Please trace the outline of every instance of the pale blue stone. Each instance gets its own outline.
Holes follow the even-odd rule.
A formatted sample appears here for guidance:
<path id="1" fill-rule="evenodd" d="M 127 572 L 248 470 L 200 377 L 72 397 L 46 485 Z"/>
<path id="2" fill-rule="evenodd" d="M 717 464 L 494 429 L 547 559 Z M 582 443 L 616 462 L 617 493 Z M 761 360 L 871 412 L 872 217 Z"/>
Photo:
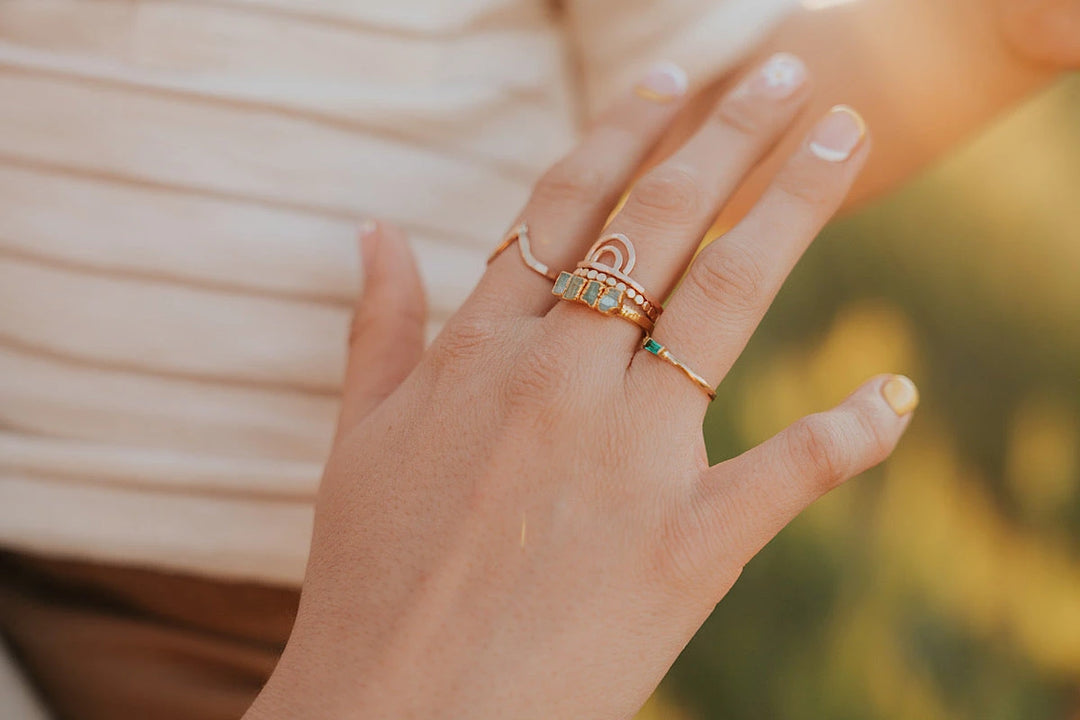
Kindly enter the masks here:
<path id="1" fill-rule="evenodd" d="M 602 312 L 610 312 L 614 310 L 618 307 L 620 299 L 619 298 L 620 293 L 614 292 L 605 292 L 603 296 L 600 297 L 596 304 L 596 308 Z"/>
<path id="2" fill-rule="evenodd" d="M 565 291 L 572 277 L 572 274 L 562 271 L 556 280 L 551 292 L 555 295 L 562 295 Z"/>
<path id="3" fill-rule="evenodd" d="M 582 288 L 586 282 L 585 278 L 576 275 L 572 275 L 567 288 L 563 295 L 565 299 L 573 300 L 578 298 L 581 293 Z"/>
<path id="4" fill-rule="evenodd" d="M 601 283 L 594 281 L 590 281 L 586 286 L 581 298 L 583 302 L 592 307 L 595 307 L 601 291 L 603 287 Z"/>

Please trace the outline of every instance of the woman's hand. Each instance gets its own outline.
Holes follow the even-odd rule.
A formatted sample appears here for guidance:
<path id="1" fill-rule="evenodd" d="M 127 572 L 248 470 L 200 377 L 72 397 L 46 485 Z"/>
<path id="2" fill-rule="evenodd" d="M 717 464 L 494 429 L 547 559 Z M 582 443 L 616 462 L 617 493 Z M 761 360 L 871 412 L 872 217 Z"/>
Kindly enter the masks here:
<path id="1" fill-rule="evenodd" d="M 357 312 L 339 435 L 321 487 L 312 549 L 297 623 L 281 663 L 248 717 L 403 718 L 626 718 L 637 710 L 752 556 L 811 501 L 888 456 L 904 431 L 917 398 L 911 382 L 891 375 L 871 379 L 837 408 L 803 419 L 756 449 L 709 468 L 700 427 L 709 397 L 676 368 L 642 349 L 638 326 L 551 295 L 551 282 L 525 266 L 515 246 L 496 258 L 473 294 L 426 353 L 422 353 L 423 299 L 416 271 L 399 233 L 381 224 L 363 238 L 367 284 Z M 533 254 L 553 268 L 574 268 L 602 231 L 624 233 L 637 249 L 634 278 L 658 298 L 674 292 L 653 334 L 681 360 L 715 383 L 725 377 L 801 253 L 840 204 L 869 150 L 859 117 L 841 108 L 824 117 L 743 223 L 701 253 L 675 289 L 703 233 L 745 173 L 782 136 L 809 94 L 804 69 L 796 59 L 781 56 L 758 69 L 716 106 L 695 137 L 637 181 L 627 202 L 604 230 L 614 204 L 682 104 L 685 82 L 675 68 L 659 68 L 643 83 L 652 91 L 626 96 L 605 115 L 578 148 L 542 178 L 520 219 L 530 224 Z"/>

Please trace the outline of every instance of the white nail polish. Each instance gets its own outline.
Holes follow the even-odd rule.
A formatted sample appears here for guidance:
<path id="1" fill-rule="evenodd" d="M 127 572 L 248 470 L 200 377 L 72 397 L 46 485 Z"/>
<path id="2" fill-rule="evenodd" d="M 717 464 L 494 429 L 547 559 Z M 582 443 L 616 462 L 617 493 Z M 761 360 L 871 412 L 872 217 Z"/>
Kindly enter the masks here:
<path id="1" fill-rule="evenodd" d="M 835 107 L 822 119 L 811 133 L 808 143 L 809 150 L 819 158 L 831 163 L 839 163 L 847 161 L 861 144 L 866 135 L 866 124 L 858 113 L 849 107 L 840 105 Z"/>
<path id="2" fill-rule="evenodd" d="M 807 70 L 803 62 L 792 54 L 780 53 L 771 57 L 760 70 L 760 88 L 767 95 L 779 99 L 789 96 L 806 81 Z"/>
<path id="3" fill-rule="evenodd" d="M 687 74 L 680 66 L 668 61 L 661 61 L 652 66 L 635 89 L 636 94 L 641 97 L 656 102 L 668 102 L 685 94 L 689 85 Z"/>

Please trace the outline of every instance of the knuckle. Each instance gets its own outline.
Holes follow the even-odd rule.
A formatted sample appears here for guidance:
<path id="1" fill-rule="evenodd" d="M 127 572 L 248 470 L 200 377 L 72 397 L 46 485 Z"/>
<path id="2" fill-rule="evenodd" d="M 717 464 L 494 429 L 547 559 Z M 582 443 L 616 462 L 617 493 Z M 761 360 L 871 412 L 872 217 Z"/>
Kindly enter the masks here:
<path id="1" fill-rule="evenodd" d="M 819 168 L 803 162 L 794 162 L 774 179 L 775 187 L 786 196 L 797 203 L 815 208 L 830 208 L 839 204 L 842 200 L 841 194 L 836 186 L 836 182 Z"/>
<path id="2" fill-rule="evenodd" d="M 555 400 L 561 397 L 568 397 L 567 391 L 575 381 L 574 367 L 565 360 L 566 351 L 560 338 L 548 337 L 539 342 L 534 342 L 516 357 L 515 368 L 509 401 L 515 406 L 527 408 L 532 415 L 538 411 L 547 412 L 555 412 L 560 403 Z"/>
<path id="3" fill-rule="evenodd" d="M 567 158 L 558 163 L 545 173 L 536 185 L 533 195 L 534 201 L 543 205 L 562 204 L 569 202 L 591 202 L 604 197 L 608 194 L 610 182 L 602 169 Z"/>
<path id="4" fill-rule="evenodd" d="M 635 218 L 651 225 L 682 225 L 695 222 L 704 202 L 704 196 L 699 179 L 689 169 L 665 163 L 649 172 L 638 181 L 632 192 L 628 208 Z"/>
<path id="5" fill-rule="evenodd" d="M 479 316 L 457 317 L 447 325 L 433 348 L 432 357 L 442 370 L 455 365 L 468 365 L 492 351 L 491 345 L 498 343 L 501 336 L 497 321 Z"/>
<path id="6" fill-rule="evenodd" d="M 793 466 L 792 471 L 798 476 L 809 476 L 814 492 L 820 496 L 833 489 L 846 479 L 850 465 L 847 455 L 847 444 L 841 425 L 825 414 L 815 414 L 802 419 L 791 429 L 789 451 Z"/>
<path id="7" fill-rule="evenodd" d="M 895 440 L 886 433 L 884 428 L 874 421 L 874 417 L 870 412 L 852 412 L 853 422 L 857 428 L 859 444 L 862 449 L 860 464 L 868 468 L 883 462 L 891 453 L 895 445 Z"/>
<path id="8" fill-rule="evenodd" d="M 736 311 L 747 311 L 757 307 L 766 292 L 767 280 L 762 264 L 750 250 L 729 245 L 701 254 L 688 278 L 709 304 Z"/>
<path id="9" fill-rule="evenodd" d="M 756 138 L 770 133 L 775 124 L 773 114 L 768 106 L 760 100 L 748 94 L 740 94 L 736 93 L 725 98 L 716 106 L 711 116 L 712 120 L 722 126 L 730 128 L 739 134 L 752 138 Z"/>

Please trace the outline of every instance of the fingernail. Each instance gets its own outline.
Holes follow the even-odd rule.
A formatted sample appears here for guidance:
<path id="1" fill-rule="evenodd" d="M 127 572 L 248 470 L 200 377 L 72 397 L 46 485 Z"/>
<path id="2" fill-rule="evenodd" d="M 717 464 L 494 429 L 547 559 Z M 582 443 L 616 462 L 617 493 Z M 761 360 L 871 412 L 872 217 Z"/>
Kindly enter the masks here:
<path id="1" fill-rule="evenodd" d="M 373 264 L 378 240 L 377 223 L 373 220 L 365 220 L 360 226 L 358 231 L 360 236 L 361 244 L 361 254 L 362 270 L 366 275 Z"/>
<path id="2" fill-rule="evenodd" d="M 688 87 L 688 79 L 685 71 L 677 65 L 668 61 L 661 61 L 651 67 L 635 89 L 636 95 L 655 102 L 667 102 L 686 94 Z"/>
<path id="3" fill-rule="evenodd" d="M 828 162 L 839 163 L 848 160 L 861 143 L 866 134 L 866 124 L 859 114 L 848 106 L 838 105 L 831 110 L 818 124 L 812 132 L 809 141 L 809 149 L 818 157 Z"/>
<path id="4" fill-rule="evenodd" d="M 796 56 L 785 53 L 779 53 L 770 58 L 753 77 L 748 80 L 746 89 L 751 92 L 778 100 L 789 97 L 801 86 L 805 83 L 808 74 L 805 64 Z"/>
<path id="5" fill-rule="evenodd" d="M 913 381 L 903 375 L 895 375 L 882 386 L 882 394 L 887 403 L 897 415 L 902 417 L 914 411 L 919 403 L 919 392 Z"/>

